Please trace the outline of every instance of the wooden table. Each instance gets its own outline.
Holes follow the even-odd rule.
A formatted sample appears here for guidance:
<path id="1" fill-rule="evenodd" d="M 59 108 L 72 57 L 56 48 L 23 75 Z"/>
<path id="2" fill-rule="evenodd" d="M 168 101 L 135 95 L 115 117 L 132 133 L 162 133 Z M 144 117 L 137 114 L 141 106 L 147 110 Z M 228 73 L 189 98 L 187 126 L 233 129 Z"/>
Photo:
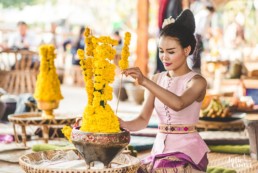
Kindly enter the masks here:
<path id="1" fill-rule="evenodd" d="M 205 131 L 210 130 L 222 130 L 220 131 L 225 130 L 236 131 L 240 131 L 244 129 L 245 127 L 243 121 L 244 120 L 236 120 L 228 122 L 211 121 L 209 121 L 199 120 L 196 126 L 198 130 L 199 129 L 204 129 Z"/>
<path id="2" fill-rule="evenodd" d="M 14 137 L 17 144 L 19 142 L 18 137 L 18 135 L 16 131 L 16 125 L 17 125 L 21 126 L 22 132 L 22 141 L 25 147 L 26 145 L 26 127 L 31 126 L 40 126 L 42 127 L 43 137 L 45 143 L 48 143 L 49 137 L 49 127 L 58 126 L 71 125 L 75 123 L 77 118 L 79 118 L 79 116 L 75 116 L 59 115 L 55 115 L 55 118 L 53 119 L 45 119 L 41 117 L 41 113 L 39 112 L 28 112 L 30 113 L 14 114 L 8 116 L 9 121 L 13 123 Z"/>
<path id="3" fill-rule="evenodd" d="M 256 113 L 250 113 L 246 114 L 246 115 L 245 119 L 248 120 L 258 120 L 258 112 Z"/>
<path id="4" fill-rule="evenodd" d="M 231 116 L 233 117 L 231 118 L 210 118 L 200 118 L 200 119 L 196 125 L 197 129 L 204 129 L 205 131 L 210 130 L 224 130 L 237 131 L 241 131 L 246 128 L 245 127 L 243 120 L 246 116 L 246 113 L 239 113 Z"/>

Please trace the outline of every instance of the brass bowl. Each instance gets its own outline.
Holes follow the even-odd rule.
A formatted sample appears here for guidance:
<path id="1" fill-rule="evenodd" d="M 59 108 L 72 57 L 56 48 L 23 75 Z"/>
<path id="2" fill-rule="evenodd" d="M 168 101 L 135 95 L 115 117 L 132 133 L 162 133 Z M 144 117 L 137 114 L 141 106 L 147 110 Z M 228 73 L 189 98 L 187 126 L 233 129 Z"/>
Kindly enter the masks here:
<path id="1" fill-rule="evenodd" d="M 99 161 L 103 163 L 106 168 L 110 166 L 110 162 L 129 144 L 130 140 L 130 133 L 127 131 L 123 131 L 116 133 L 94 133 L 84 132 L 78 129 L 80 128 L 78 127 L 72 130 L 71 140 L 76 148 L 84 159 L 86 163 L 86 165 L 90 168 L 93 162 L 95 161 Z"/>
<path id="2" fill-rule="evenodd" d="M 53 113 L 53 109 L 54 109 L 58 108 L 59 104 L 59 100 L 47 101 L 43 101 L 37 100 L 37 105 L 40 110 L 42 110 L 42 118 L 51 119 L 55 118 L 54 117 Z"/>

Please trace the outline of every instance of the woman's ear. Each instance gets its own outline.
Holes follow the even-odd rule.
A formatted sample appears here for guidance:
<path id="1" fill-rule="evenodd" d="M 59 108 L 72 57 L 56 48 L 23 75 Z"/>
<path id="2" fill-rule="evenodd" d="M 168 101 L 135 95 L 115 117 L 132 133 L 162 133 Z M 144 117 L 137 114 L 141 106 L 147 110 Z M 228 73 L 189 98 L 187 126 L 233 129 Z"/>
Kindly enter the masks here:
<path id="1" fill-rule="evenodd" d="M 190 44 L 189 47 L 188 45 L 185 49 L 184 47 L 184 52 L 186 57 L 190 54 L 191 48 Z"/>

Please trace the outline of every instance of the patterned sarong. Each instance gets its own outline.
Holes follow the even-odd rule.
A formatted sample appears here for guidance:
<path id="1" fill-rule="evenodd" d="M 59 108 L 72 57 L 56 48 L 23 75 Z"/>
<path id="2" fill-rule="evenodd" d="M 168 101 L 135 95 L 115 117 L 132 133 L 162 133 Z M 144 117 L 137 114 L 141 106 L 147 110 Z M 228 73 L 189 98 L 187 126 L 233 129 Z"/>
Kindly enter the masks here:
<path id="1" fill-rule="evenodd" d="M 207 154 L 203 157 L 199 164 L 196 165 L 189 156 L 179 152 L 175 152 L 177 153 L 171 153 L 161 154 L 153 156 L 150 156 L 142 160 L 141 166 L 138 171 L 137 173 L 200 173 L 205 172 L 208 164 Z"/>

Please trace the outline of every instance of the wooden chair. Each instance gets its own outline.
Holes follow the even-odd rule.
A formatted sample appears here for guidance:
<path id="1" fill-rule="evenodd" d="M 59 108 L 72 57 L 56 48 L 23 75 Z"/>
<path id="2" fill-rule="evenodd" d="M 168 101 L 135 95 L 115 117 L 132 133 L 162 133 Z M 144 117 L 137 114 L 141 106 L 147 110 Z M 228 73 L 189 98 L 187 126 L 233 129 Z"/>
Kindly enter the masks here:
<path id="1" fill-rule="evenodd" d="M 0 74 L 1 78 L 0 87 L 1 87 L 11 94 L 32 93 L 34 93 L 35 86 L 36 82 L 36 78 L 39 71 L 39 62 L 38 53 L 36 52 L 31 51 L 27 50 L 7 50 L 0 52 Z"/>

